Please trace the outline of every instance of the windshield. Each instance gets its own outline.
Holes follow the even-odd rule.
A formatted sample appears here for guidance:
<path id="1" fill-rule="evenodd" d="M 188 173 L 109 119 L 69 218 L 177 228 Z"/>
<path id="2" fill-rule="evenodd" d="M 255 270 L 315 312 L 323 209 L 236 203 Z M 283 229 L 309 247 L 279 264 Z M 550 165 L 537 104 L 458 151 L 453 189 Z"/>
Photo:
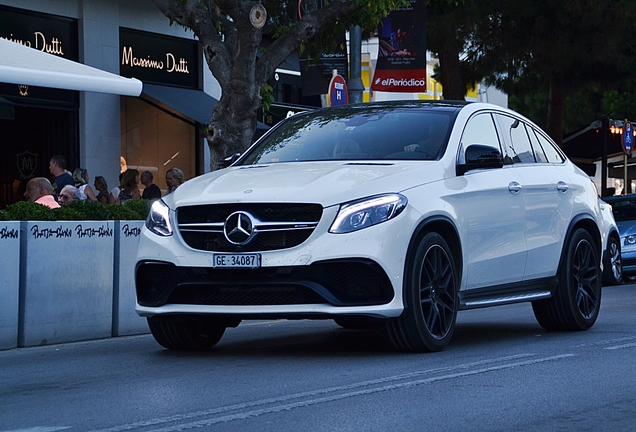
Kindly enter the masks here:
<path id="1" fill-rule="evenodd" d="M 631 221 L 636 220 L 636 197 L 632 199 L 624 199 L 613 201 L 607 201 L 611 203 L 614 217 L 616 222 L 625 221 Z"/>
<path id="2" fill-rule="evenodd" d="M 445 147 L 456 110 L 375 107 L 371 109 L 327 109 L 297 115 L 288 119 L 260 141 L 238 164 L 243 165 L 303 161 L 358 160 L 410 160 L 435 160 L 442 152 Z"/>

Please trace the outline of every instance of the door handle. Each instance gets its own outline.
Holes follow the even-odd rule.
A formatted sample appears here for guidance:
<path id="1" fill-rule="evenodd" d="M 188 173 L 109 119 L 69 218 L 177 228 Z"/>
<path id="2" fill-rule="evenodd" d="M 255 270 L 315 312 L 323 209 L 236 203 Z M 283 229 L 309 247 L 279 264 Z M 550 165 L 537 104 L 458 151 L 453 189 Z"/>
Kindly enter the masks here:
<path id="1" fill-rule="evenodd" d="M 569 186 L 564 182 L 563 181 L 559 181 L 557 184 L 557 190 L 562 193 L 564 193 L 568 191 L 569 190 Z"/>
<path id="2" fill-rule="evenodd" d="M 521 191 L 522 187 L 518 182 L 514 181 L 513 181 L 509 183 L 508 188 L 509 192 L 514 193 L 512 194 L 517 194 Z"/>

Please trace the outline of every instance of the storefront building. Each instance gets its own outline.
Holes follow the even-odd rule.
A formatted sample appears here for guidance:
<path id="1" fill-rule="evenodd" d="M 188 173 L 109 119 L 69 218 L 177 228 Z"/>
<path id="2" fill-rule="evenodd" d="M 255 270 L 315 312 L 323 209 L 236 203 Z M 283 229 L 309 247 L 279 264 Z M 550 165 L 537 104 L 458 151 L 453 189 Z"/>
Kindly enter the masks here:
<path id="1" fill-rule="evenodd" d="M 138 97 L 105 93 L 0 83 L 0 208 L 20 200 L 28 179 L 38 176 L 51 177 L 48 167 L 50 158 L 57 154 L 65 155 L 70 172 L 79 167 L 87 168 L 92 182 L 95 176 L 105 176 L 110 188 L 118 185 L 118 176 L 123 167 L 151 171 L 159 187 L 165 189 L 165 172 L 174 166 L 182 169 L 187 179 L 210 170 L 206 163 L 207 146 L 202 133 L 203 125 L 210 118 L 210 110 L 220 96 L 220 88 L 204 63 L 199 45 L 192 33 L 179 26 L 170 26 L 169 20 L 148 0 L 120 1 L 80 0 L 0 0 L 0 37 L 76 62 L 118 75 L 143 81 L 143 93 Z"/>

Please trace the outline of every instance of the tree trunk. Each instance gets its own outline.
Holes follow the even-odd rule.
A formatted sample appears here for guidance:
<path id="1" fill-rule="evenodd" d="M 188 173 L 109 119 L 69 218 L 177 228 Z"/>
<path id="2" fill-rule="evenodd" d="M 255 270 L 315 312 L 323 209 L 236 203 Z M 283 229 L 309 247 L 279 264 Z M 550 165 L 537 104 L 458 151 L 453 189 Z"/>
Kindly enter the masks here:
<path id="1" fill-rule="evenodd" d="M 550 83 L 548 107 L 546 131 L 551 138 L 561 147 L 563 142 L 564 105 L 565 95 L 564 97 L 563 78 L 559 72 L 553 71 L 550 78 Z"/>
<path id="2" fill-rule="evenodd" d="M 256 118 L 261 105 L 260 95 L 253 97 L 251 102 L 239 100 L 232 91 L 227 91 L 222 94 L 220 102 L 212 110 L 212 116 L 206 130 L 206 136 L 210 150 L 210 170 L 216 170 L 220 161 L 226 157 L 238 153 L 242 153 L 252 142 L 257 123 Z"/>
<path id="3" fill-rule="evenodd" d="M 448 46 L 445 46 L 439 51 L 438 56 L 440 64 L 440 79 L 443 89 L 443 96 L 445 100 L 465 100 L 465 93 L 466 91 L 465 84 L 462 77 L 458 51 Z"/>
<path id="4" fill-rule="evenodd" d="M 215 171 L 220 160 L 235 153 L 244 152 L 251 144 L 257 124 L 257 118 L 262 102 L 259 88 L 273 76 L 276 68 L 293 52 L 297 52 L 302 43 L 306 43 L 317 35 L 334 27 L 334 23 L 344 22 L 357 12 L 370 5 L 362 0 L 332 0 L 319 9 L 310 7 L 311 13 L 307 14 L 258 56 L 267 13 L 262 3 L 248 0 L 151 0 L 170 19 L 194 31 L 201 43 L 208 67 L 219 83 L 223 93 L 219 103 L 212 108 L 211 119 L 204 131 L 211 152 L 210 169 Z M 305 2 L 310 6 L 316 2 Z M 375 4 L 378 8 L 384 4 Z"/>

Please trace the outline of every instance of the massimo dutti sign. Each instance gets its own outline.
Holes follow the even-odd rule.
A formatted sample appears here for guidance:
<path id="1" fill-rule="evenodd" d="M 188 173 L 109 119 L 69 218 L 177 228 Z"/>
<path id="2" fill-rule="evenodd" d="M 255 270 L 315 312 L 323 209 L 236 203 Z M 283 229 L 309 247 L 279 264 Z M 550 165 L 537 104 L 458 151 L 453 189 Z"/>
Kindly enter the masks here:
<path id="1" fill-rule="evenodd" d="M 77 21 L 73 19 L 2 6 L 0 6 L 0 37 L 35 49 L 65 58 L 69 60 L 78 61 L 78 50 Z"/>
<path id="2" fill-rule="evenodd" d="M 200 67 L 200 52 L 197 40 L 184 39 L 125 28 L 120 28 L 120 76 L 139 79 L 145 82 L 195 89 L 199 89 Z"/>
<path id="3" fill-rule="evenodd" d="M 76 19 L 41 13 L 5 6 L 0 6 L 0 37 L 25 46 L 70 60 L 79 61 L 78 36 L 78 24 Z M 44 100 L 48 106 L 51 102 L 56 105 L 71 108 L 76 107 L 78 92 L 42 87 L 0 83 L 0 95 L 20 104 L 31 105 L 40 105 Z"/>

